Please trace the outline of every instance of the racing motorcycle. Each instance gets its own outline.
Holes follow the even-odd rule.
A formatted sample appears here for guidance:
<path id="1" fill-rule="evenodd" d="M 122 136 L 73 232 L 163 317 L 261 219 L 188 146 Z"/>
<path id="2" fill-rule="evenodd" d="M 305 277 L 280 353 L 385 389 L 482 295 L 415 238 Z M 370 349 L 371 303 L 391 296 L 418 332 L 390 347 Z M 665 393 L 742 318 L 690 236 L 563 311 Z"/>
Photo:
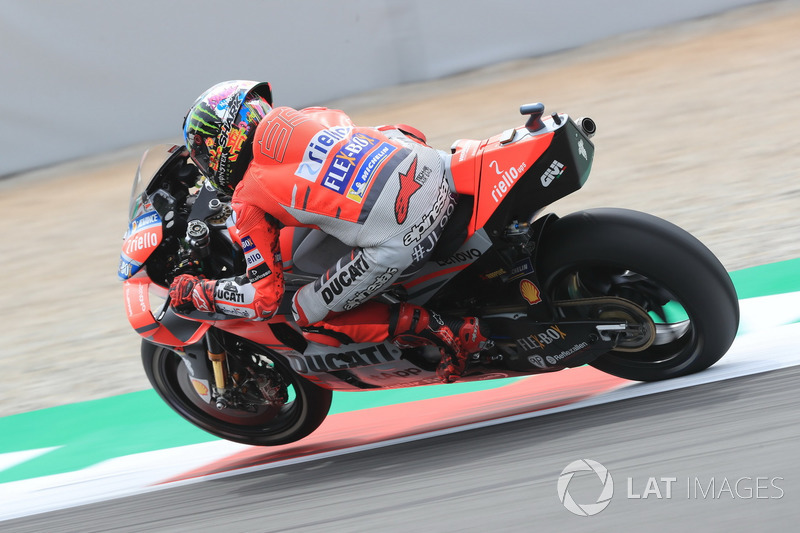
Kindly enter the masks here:
<path id="1" fill-rule="evenodd" d="M 720 359 L 732 344 L 739 322 L 738 298 L 727 272 L 713 254 L 693 236 L 669 222 L 641 212 L 610 208 L 584 210 L 561 217 L 544 211 L 549 204 L 583 187 L 593 162 L 595 122 L 587 117 L 574 119 L 564 113 L 545 114 L 542 103 L 521 106 L 524 124 L 483 140 L 456 140 L 447 156 L 455 187 L 452 206 L 437 202 L 418 225 L 429 225 L 447 210 L 439 228 L 417 246 L 432 253 L 431 259 L 374 298 L 389 303 L 408 301 L 451 316 L 477 316 L 490 325 L 491 343 L 469 360 L 462 382 L 553 372 L 587 364 L 621 378 L 640 381 L 663 380 L 704 370 Z M 158 146 L 145 152 L 135 177 L 118 274 L 124 282 L 124 303 L 131 326 L 143 337 L 141 355 L 147 378 L 164 401 L 186 420 L 223 439 L 254 445 L 277 445 L 296 441 L 312 433 L 326 418 L 334 391 L 363 391 L 438 384 L 435 371 L 440 355 L 436 346 L 399 347 L 391 342 L 355 344 L 323 342 L 293 324 L 290 304 L 293 291 L 314 280 L 350 248 L 313 228 L 285 228 L 280 232 L 287 290 L 278 313 L 268 321 L 196 311 L 178 314 L 168 303 L 168 287 L 175 276 L 187 272 L 215 279 L 246 275 L 243 249 L 231 221 L 230 200 L 203 179 L 183 146 Z"/>

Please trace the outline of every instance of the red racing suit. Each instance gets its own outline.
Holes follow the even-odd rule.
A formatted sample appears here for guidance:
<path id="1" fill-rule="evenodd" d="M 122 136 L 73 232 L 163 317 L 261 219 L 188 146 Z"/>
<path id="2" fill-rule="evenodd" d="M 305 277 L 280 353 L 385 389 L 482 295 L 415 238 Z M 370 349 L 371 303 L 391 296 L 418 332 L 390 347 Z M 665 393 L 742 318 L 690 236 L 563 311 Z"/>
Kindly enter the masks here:
<path id="1" fill-rule="evenodd" d="M 220 312 L 260 319 L 271 317 L 277 310 L 285 290 L 279 236 L 281 226 L 316 228 L 353 248 L 314 282 L 302 287 L 294 296 L 292 309 L 298 325 L 344 322 L 359 322 L 367 316 L 361 308 L 358 313 L 340 313 L 353 310 L 428 258 L 454 204 L 451 183 L 445 171 L 445 155 L 425 144 L 423 134 L 404 125 L 373 128 L 356 127 L 342 111 L 319 108 L 295 109 L 277 106 L 262 120 L 254 134 L 253 159 L 232 198 L 235 225 L 247 262 L 247 281 L 231 278 L 217 282 L 216 307 Z M 384 322 L 387 312 L 380 311 L 370 319 Z"/>

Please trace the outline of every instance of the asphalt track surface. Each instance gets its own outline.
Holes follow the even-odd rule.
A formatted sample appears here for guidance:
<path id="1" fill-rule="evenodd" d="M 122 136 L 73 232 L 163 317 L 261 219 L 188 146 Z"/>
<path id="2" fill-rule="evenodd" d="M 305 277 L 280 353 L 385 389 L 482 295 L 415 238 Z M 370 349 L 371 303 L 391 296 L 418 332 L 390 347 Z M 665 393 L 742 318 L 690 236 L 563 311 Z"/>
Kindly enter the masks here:
<path id="1" fill-rule="evenodd" d="M 797 424 L 799 367 L 795 367 L 561 413 L 335 457 L 215 479 L 126 498 L 4 522 L 1 529 L 8 532 L 105 531 L 338 531 L 551 531 L 592 531 L 643 528 L 652 531 L 698 530 L 723 531 L 792 531 L 800 516 L 796 495 L 800 494 L 800 463 L 796 459 L 800 430 Z M 570 462 L 586 457 L 602 463 L 613 477 L 615 494 L 607 508 L 592 517 L 572 515 L 560 502 L 556 488 L 559 475 Z M 588 502 L 599 494 L 599 480 L 593 475 L 574 478 L 569 491 L 576 501 Z"/>

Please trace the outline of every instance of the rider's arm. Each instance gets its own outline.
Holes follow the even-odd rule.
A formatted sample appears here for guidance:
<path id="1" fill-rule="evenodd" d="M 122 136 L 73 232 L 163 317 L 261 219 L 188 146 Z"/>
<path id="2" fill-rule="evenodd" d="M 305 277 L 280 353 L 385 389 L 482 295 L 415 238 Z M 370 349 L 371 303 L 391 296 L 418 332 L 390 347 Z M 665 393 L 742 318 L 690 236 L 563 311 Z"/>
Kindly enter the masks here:
<path id="1" fill-rule="evenodd" d="M 229 314 L 240 314 L 247 309 L 252 310 L 252 315 L 248 313 L 251 318 L 268 318 L 274 315 L 280 304 L 284 289 L 283 267 L 281 261 L 279 241 L 279 224 L 274 218 L 255 206 L 234 201 L 232 205 L 236 213 L 236 227 L 245 257 L 247 270 L 246 279 L 236 278 L 222 280 L 218 283 L 216 293 L 216 306 L 219 311 Z"/>
<path id="2" fill-rule="evenodd" d="M 206 312 L 215 312 L 252 319 L 264 319 L 272 317 L 279 307 L 284 289 L 283 272 L 279 249 L 279 226 L 275 219 L 256 208 L 248 207 L 237 209 L 238 221 L 235 231 L 242 245 L 247 264 L 246 275 L 214 280 L 207 279 L 189 274 L 183 274 L 175 278 L 170 287 L 171 305 L 179 310 L 191 308 Z"/>

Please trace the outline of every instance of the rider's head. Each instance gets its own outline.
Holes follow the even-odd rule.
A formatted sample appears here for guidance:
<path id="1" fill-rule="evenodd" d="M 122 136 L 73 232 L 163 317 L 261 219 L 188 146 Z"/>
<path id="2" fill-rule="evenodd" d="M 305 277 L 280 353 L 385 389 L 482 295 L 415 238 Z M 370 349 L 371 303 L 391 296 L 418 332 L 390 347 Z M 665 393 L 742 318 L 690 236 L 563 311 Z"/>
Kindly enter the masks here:
<path id="1" fill-rule="evenodd" d="M 183 124 L 184 138 L 192 159 L 199 169 L 216 187 L 224 192 L 232 193 L 243 176 L 248 165 L 252 158 L 252 145 L 256 127 L 262 118 L 271 110 L 272 99 L 270 84 L 241 80 L 234 80 L 216 84 L 201 95 L 188 111 Z"/>

